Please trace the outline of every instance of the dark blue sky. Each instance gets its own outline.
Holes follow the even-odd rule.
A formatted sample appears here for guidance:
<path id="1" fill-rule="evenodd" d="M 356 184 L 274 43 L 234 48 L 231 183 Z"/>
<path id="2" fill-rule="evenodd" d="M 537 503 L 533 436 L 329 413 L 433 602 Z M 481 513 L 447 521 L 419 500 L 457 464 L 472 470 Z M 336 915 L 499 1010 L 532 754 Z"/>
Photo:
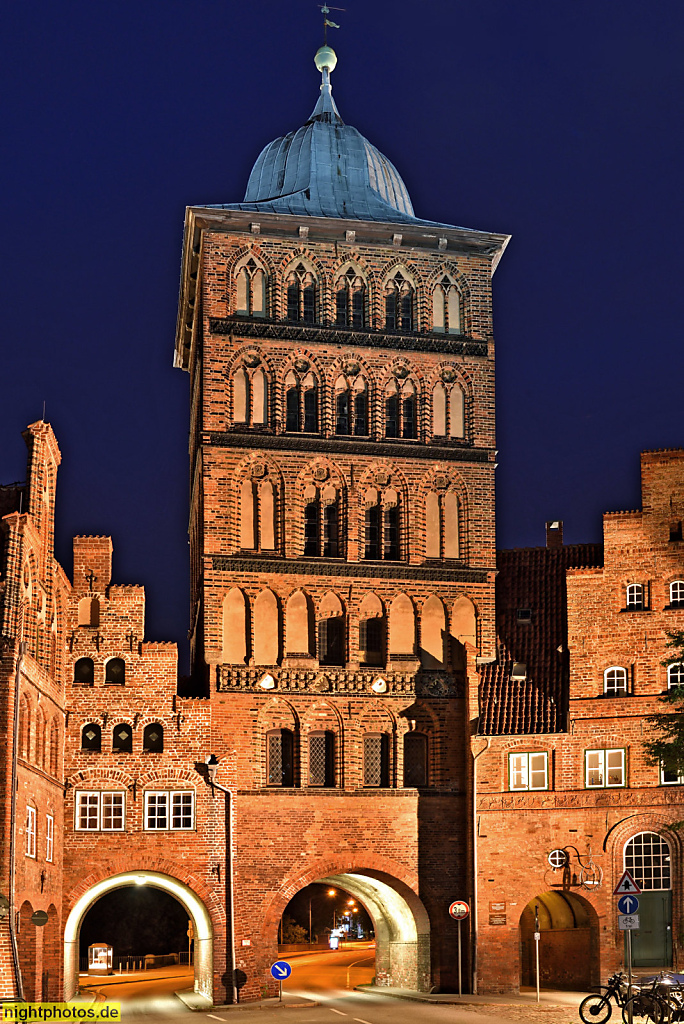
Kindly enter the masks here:
<path id="1" fill-rule="evenodd" d="M 338 0 L 347 12 L 332 15 L 343 27 L 330 33 L 340 61 L 332 82 L 340 113 L 393 160 L 407 183 L 418 216 L 514 235 L 494 280 L 498 370 L 499 546 L 540 544 L 547 518 L 564 518 L 567 541 L 599 540 L 601 511 L 638 506 L 638 452 L 644 448 L 682 445 L 682 151 L 684 8 L 679 2 L 621 0 L 481 0 L 476 4 L 446 0 Z M 147 586 L 149 638 L 183 640 L 187 626 L 187 375 L 171 369 L 184 206 L 241 200 L 251 166 L 264 143 L 304 123 L 319 93 L 313 55 L 321 40 L 317 6 L 308 0 L 244 4 L 229 0 L 115 0 L 111 3 L 30 1 L 5 7 L 3 56 L 0 62 L 3 311 L 0 408 L 0 482 L 23 478 L 26 458 L 19 431 L 46 409 L 64 454 L 59 486 L 57 554 L 70 572 L 70 537 L 76 533 L 112 533 L 115 543 L 115 579 Z"/>

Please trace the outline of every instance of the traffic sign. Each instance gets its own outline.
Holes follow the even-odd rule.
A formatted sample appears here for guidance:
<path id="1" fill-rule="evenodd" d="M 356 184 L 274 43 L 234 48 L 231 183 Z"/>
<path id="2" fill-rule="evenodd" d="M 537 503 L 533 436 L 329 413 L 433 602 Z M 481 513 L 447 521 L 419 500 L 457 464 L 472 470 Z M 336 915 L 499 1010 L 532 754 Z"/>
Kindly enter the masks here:
<path id="1" fill-rule="evenodd" d="M 614 895 L 621 896 L 619 895 L 628 894 L 639 895 L 641 890 L 633 878 L 629 871 L 625 870 L 619 882 L 614 891 Z"/>
<path id="2" fill-rule="evenodd" d="M 619 913 L 625 915 L 635 914 L 639 909 L 639 899 L 633 895 L 624 895 L 619 898 L 617 906 Z"/>
<path id="3" fill-rule="evenodd" d="M 270 972 L 273 977 L 278 981 L 282 981 L 286 979 L 290 976 L 292 969 L 291 965 L 286 961 L 276 961 L 271 965 Z"/>
<path id="4" fill-rule="evenodd" d="M 629 915 L 618 915 L 618 922 L 620 930 L 639 930 L 640 926 L 640 916 L 637 914 L 633 914 Z"/>
<path id="5" fill-rule="evenodd" d="M 454 901 L 449 908 L 449 913 L 451 917 L 457 920 L 461 920 L 469 916 L 470 910 L 468 903 L 464 901 Z"/>

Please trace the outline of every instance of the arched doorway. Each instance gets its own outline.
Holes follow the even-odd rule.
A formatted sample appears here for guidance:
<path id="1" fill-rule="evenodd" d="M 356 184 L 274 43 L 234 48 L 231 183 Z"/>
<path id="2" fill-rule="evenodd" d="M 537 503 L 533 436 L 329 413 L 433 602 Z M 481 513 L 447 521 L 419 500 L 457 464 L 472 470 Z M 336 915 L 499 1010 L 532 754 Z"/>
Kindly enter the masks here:
<path id="1" fill-rule="evenodd" d="M 521 986 L 535 986 L 536 979 L 535 921 L 538 920 L 540 937 L 539 948 L 540 986 L 547 988 L 574 990 L 587 990 L 600 983 L 598 916 L 588 901 L 573 892 L 556 890 L 537 895 L 524 908 L 520 920 Z"/>
<path id="2" fill-rule="evenodd" d="M 632 955 L 633 967 L 668 967 L 672 965 L 672 917 L 671 856 L 669 843 L 659 834 L 652 832 L 641 832 L 629 839 L 624 848 L 624 866 L 630 873 L 642 891 L 639 900 L 640 928 L 632 932 Z"/>
<path id="3" fill-rule="evenodd" d="M 430 926 L 427 913 L 421 901 L 410 887 L 393 876 L 372 870 L 359 869 L 313 877 L 295 887 L 287 885 L 282 888 L 268 918 L 271 942 L 277 943 L 277 930 L 281 915 L 296 891 L 313 882 L 348 892 L 362 904 L 372 921 L 376 944 L 375 961 L 375 984 L 379 986 L 403 988 L 420 991 L 429 991 L 431 984 L 430 959 Z"/>
<path id="4" fill-rule="evenodd" d="M 175 897 L 185 908 L 194 926 L 194 937 L 195 991 L 209 998 L 213 999 L 213 932 L 210 916 L 204 904 L 188 886 L 173 877 L 149 870 L 141 870 L 117 874 L 95 884 L 76 901 L 67 918 L 64 936 L 64 999 L 69 1000 L 78 991 L 79 947 L 79 934 L 82 920 L 89 909 L 101 896 L 115 889 L 136 885 L 149 885 L 163 890 Z"/>

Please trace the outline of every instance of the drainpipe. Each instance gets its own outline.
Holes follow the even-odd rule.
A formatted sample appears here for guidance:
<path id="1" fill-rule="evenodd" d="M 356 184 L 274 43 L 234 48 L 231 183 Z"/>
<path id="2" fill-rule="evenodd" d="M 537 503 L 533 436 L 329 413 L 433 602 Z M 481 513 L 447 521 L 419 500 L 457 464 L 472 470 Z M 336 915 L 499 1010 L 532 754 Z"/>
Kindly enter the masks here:
<path id="1" fill-rule="evenodd" d="M 229 915 L 230 919 L 229 933 L 231 952 L 232 986 L 232 1004 L 237 1004 L 239 1000 L 239 995 L 236 983 L 236 963 L 234 913 L 234 821 L 234 811 L 235 799 L 233 791 L 215 780 L 219 764 L 213 753 L 207 761 L 207 774 L 211 787 L 220 790 L 226 796 L 226 827 L 229 833 L 227 848 L 228 867 L 227 878 L 229 889 Z"/>
<path id="2" fill-rule="evenodd" d="M 17 996 L 19 1000 L 24 1001 L 23 981 L 21 973 L 15 923 L 16 834 L 16 818 L 18 779 L 19 716 L 20 677 L 27 644 L 22 640 L 19 645 L 19 655 L 16 663 L 14 697 L 14 717 L 11 786 L 12 785 L 10 820 L 9 861 L 9 926 Z"/>
<path id="3" fill-rule="evenodd" d="M 478 833 L 477 810 L 477 760 L 484 753 L 490 749 L 491 737 L 487 736 L 485 746 L 473 756 L 472 816 L 473 820 L 473 904 L 472 913 L 473 929 L 472 940 L 473 944 L 472 961 L 472 994 L 478 994 L 478 865 Z"/>

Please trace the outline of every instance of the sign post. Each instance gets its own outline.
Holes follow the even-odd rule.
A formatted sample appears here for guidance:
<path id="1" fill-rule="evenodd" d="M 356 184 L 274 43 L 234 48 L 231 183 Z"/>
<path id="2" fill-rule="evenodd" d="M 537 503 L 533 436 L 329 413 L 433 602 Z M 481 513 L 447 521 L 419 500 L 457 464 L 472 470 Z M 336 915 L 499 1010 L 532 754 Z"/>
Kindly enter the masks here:
<path id="1" fill-rule="evenodd" d="M 534 933 L 536 962 L 536 995 L 537 1003 L 540 1003 L 540 972 L 539 953 L 540 931 L 538 912 L 538 905 L 535 905 L 535 929 Z"/>
<path id="2" fill-rule="evenodd" d="M 639 908 L 639 901 L 637 897 L 642 891 L 628 870 L 625 870 L 614 891 L 614 895 L 619 896 L 618 905 L 618 923 L 620 929 L 627 932 L 628 999 L 630 999 L 628 1012 L 629 1024 L 632 1024 L 632 1015 L 633 1005 L 631 1001 L 632 991 L 632 940 L 631 936 L 632 930 L 638 930 L 640 926 L 639 916 L 636 912 Z"/>
<path id="3" fill-rule="evenodd" d="M 468 916 L 470 912 L 468 903 L 461 901 L 454 901 L 449 908 L 449 915 L 458 922 L 458 986 L 459 998 L 462 994 L 462 951 L 461 924 L 462 920 Z"/>
<path id="4" fill-rule="evenodd" d="M 292 968 L 288 961 L 276 961 L 271 965 L 270 972 L 272 976 L 279 982 L 279 999 L 282 1003 L 282 982 L 290 976 Z"/>

